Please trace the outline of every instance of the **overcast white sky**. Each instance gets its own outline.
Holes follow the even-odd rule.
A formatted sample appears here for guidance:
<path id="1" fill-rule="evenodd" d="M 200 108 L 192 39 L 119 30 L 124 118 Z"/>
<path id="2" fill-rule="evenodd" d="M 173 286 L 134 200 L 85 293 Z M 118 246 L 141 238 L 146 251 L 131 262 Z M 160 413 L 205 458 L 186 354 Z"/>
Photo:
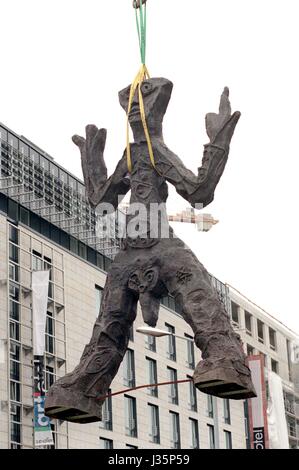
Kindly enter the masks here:
<path id="1" fill-rule="evenodd" d="M 217 111 L 219 98 L 225 84 L 230 87 L 232 108 L 243 112 L 231 145 L 229 162 L 216 191 L 215 201 L 205 209 L 221 222 L 208 233 L 199 233 L 191 226 L 175 224 L 177 234 L 185 240 L 210 272 L 231 285 L 290 327 L 299 332 L 298 286 L 298 227 L 299 163 L 298 129 L 299 90 L 298 54 L 299 36 L 298 21 L 299 5 L 297 0 L 148 0 L 148 42 L 147 63 L 151 76 L 164 76 L 174 82 L 173 95 L 165 121 L 164 134 L 166 144 L 180 156 L 189 168 L 196 171 L 201 161 L 203 144 L 207 143 L 204 125 L 205 112 Z M 108 129 L 106 159 L 109 170 L 113 170 L 125 147 L 125 116 L 118 103 L 117 92 L 132 81 L 140 65 L 134 14 L 131 0 L 0 0 L 1 87 L 0 120 L 19 134 L 23 134 L 54 157 L 56 161 L 81 178 L 80 156 L 70 138 L 74 133 L 83 133 L 86 124 L 93 123 Z M 172 190 L 168 208 L 173 212 L 186 207 L 187 203 Z"/>

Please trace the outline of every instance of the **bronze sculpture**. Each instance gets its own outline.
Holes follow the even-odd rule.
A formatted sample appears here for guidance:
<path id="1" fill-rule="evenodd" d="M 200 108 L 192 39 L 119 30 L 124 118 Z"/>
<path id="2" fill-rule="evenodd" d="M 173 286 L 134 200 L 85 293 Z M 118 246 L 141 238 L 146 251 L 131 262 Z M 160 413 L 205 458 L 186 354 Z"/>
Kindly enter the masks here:
<path id="1" fill-rule="evenodd" d="M 256 396 L 239 335 L 234 332 L 224 307 L 210 281 L 208 273 L 192 252 L 174 234 L 167 221 L 165 203 L 168 195 L 167 182 L 174 185 L 178 193 L 192 205 L 200 204 L 204 207 L 213 200 L 215 189 L 227 162 L 230 142 L 240 115 L 239 111 L 231 115 L 228 87 L 224 89 L 220 102 L 219 113 L 206 114 L 206 129 L 211 142 L 205 146 L 202 163 L 197 176 L 185 167 L 181 160 L 167 148 L 163 141 L 162 123 L 174 85 L 168 80 L 163 78 L 153 78 L 144 81 L 141 86 L 147 122 L 155 159 L 155 166 L 151 163 L 140 114 L 138 92 L 135 93 L 129 119 L 135 142 L 131 145 L 132 173 L 128 172 L 126 151 L 109 179 L 103 156 L 106 138 L 106 130 L 90 125 L 86 127 L 86 139 L 74 135 L 73 140 L 80 150 L 85 184 L 90 203 L 94 208 L 103 202 L 109 203 L 116 209 L 122 197 L 131 189 L 131 207 L 138 203 L 146 209 L 140 223 L 137 237 L 128 232 L 107 276 L 100 313 L 94 327 L 91 341 L 85 348 L 79 364 L 73 371 L 57 381 L 49 390 L 45 406 L 46 414 L 51 417 L 81 423 L 101 420 L 101 407 L 110 385 L 119 368 L 127 348 L 130 328 L 135 319 L 138 299 L 141 306 L 144 321 L 151 326 L 156 325 L 161 297 L 171 293 L 180 307 L 183 317 L 193 330 L 195 343 L 202 352 L 202 360 L 198 363 L 193 376 L 194 384 L 200 391 L 224 398 L 243 399 Z M 151 206 L 158 203 L 161 210 L 158 222 L 154 230 L 149 217 Z M 130 90 L 129 86 L 119 93 L 120 104 L 127 113 Z M 132 222 L 133 214 L 128 213 L 128 225 Z M 168 233 L 165 237 L 165 226 Z"/>

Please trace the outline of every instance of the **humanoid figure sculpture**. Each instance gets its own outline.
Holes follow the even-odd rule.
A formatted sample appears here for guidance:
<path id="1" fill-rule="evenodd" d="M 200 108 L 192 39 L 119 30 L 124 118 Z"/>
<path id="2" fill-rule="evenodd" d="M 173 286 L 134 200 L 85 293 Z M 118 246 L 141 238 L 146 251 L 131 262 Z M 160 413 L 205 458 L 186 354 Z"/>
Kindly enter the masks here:
<path id="1" fill-rule="evenodd" d="M 155 326 L 158 318 L 160 299 L 169 293 L 174 297 L 183 317 L 193 330 L 195 343 L 202 353 L 202 360 L 197 364 L 193 378 L 194 384 L 200 391 L 224 398 L 243 399 L 256 396 L 239 335 L 234 332 L 224 306 L 212 284 L 208 273 L 192 252 L 169 228 L 169 237 L 164 237 L 161 233 L 167 220 L 165 205 L 168 194 L 167 183 L 174 185 L 176 191 L 192 205 L 200 204 L 204 207 L 213 201 L 215 189 L 224 170 L 228 157 L 230 142 L 240 115 L 239 111 L 231 115 L 228 87 L 224 89 L 220 102 L 219 113 L 206 114 L 206 129 L 211 142 L 205 146 L 202 164 L 196 175 L 185 167 L 183 162 L 163 144 L 162 121 L 168 105 L 173 86 L 169 80 L 162 78 L 153 78 L 144 81 L 141 86 L 147 122 L 155 160 L 155 168 L 151 162 L 140 114 L 137 91 L 128 117 L 135 141 L 131 146 L 132 172 L 128 173 L 127 156 L 125 151 L 113 174 L 108 178 L 103 156 L 106 138 L 106 130 L 90 125 L 86 127 L 86 139 L 75 135 L 72 140 L 80 148 L 85 185 L 90 203 L 94 208 L 103 202 L 110 203 L 116 209 L 122 197 L 131 189 L 130 204 L 140 203 L 150 212 L 151 204 L 161 204 L 161 220 L 153 234 L 150 217 L 146 215 L 141 235 L 135 236 L 126 235 L 108 273 L 99 314 L 95 324 L 90 342 L 84 349 L 79 365 L 73 371 L 57 381 L 48 392 L 45 407 L 46 414 L 51 417 L 81 423 L 101 420 L 101 406 L 126 352 L 129 339 L 129 330 L 136 316 L 137 301 L 140 302 L 143 318 L 148 325 Z M 120 104 L 127 113 L 130 90 L 129 86 L 119 93 Z M 129 214 L 128 223 L 133 219 Z"/>

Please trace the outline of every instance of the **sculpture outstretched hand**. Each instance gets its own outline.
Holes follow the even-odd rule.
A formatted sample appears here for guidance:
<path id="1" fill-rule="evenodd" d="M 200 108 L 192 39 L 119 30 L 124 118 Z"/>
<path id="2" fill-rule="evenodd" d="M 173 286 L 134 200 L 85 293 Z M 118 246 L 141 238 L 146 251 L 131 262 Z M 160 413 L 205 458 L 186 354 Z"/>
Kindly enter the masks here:
<path id="1" fill-rule="evenodd" d="M 214 113 L 207 113 L 205 119 L 206 123 L 206 127 L 207 133 L 210 139 L 210 144 L 216 144 L 223 148 L 228 149 L 236 126 L 241 115 L 239 111 L 234 112 L 231 116 L 231 107 L 229 99 L 229 91 L 228 87 L 225 87 L 220 99 L 219 112 L 218 114 Z"/>

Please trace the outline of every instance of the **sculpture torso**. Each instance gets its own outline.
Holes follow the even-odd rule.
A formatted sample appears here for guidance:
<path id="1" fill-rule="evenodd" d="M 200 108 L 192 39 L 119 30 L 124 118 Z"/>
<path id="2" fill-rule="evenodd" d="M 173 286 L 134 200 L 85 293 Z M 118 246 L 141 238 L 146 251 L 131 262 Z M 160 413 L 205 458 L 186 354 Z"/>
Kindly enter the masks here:
<path id="1" fill-rule="evenodd" d="M 153 219 L 158 213 L 158 228 L 159 226 L 158 239 L 161 235 L 161 223 L 163 223 L 163 231 L 170 231 L 172 237 L 172 231 L 169 226 L 165 203 L 168 197 L 168 187 L 165 178 L 159 174 L 153 166 L 150 159 L 148 148 L 145 142 L 140 144 L 131 144 L 132 171 L 130 175 L 131 197 L 127 220 L 128 232 L 130 223 L 138 214 L 138 219 L 144 227 L 138 227 L 138 233 L 140 237 L 148 238 L 152 238 L 155 233 L 150 234 L 150 228 L 153 228 Z M 154 151 L 155 157 L 158 156 Z M 130 233 L 127 234 L 130 238 Z"/>

